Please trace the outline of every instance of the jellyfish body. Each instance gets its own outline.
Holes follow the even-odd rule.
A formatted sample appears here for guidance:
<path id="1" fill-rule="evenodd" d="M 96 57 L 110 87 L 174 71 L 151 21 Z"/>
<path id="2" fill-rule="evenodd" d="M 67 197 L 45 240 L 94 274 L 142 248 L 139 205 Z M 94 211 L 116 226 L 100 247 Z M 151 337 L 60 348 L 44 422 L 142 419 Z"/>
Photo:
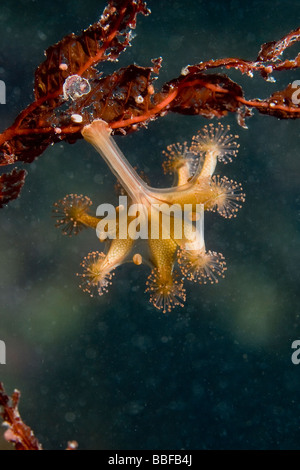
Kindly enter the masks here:
<path id="1" fill-rule="evenodd" d="M 82 263 L 83 272 L 79 274 L 81 288 L 92 296 L 101 295 L 108 291 L 115 269 L 124 262 L 132 261 L 137 267 L 146 262 L 151 268 L 151 273 L 146 282 L 146 291 L 153 306 L 165 313 L 169 312 L 175 307 L 184 305 L 186 298 L 184 279 L 202 284 L 216 283 L 223 277 L 227 268 L 224 256 L 220 253 L 206 249 L 204 237 L 204 211 L 217 211 L 221 216 L 229 218 L 234 217 L 246 198 L 240 184 L 228 179 L 214 174 L 218 162 L 229 163 L 238 151 L 238 145 L 235 140 L 236 136 L 229 135 L 229 127 L 224 128 L 220 123 L 216 128 L 211 125 L 207 126 L 194 137 L 190 145 L 186 143 L 170 145 L 163 154 L 166 160 L 163 165 L 164 173 L 172 173 L 175 177 L 175 185 L 169 188 L 157 189 L 146 184 L 127 160 L 114 141 L 107 123 L 99 119 L 83 129 L 82 134 L 86 141 L 92 144 L 105 160 L 123 188 L 127 204 L 121 204 L 117 207 L 115 216 L 116 228 L 104 234 L 105 221 L 99 217 L 93 217 L 90 213 L 90 200 L 82 196 L 70 195 L 55 204 L 56 225 L 67 234 L 77 234 L 85 227 L 96 228 L 101 220 L 101 230 L 97 229 L 98 239 L 102 241 L 106 238 L 106 252 L 91 252 L 84 259 Z M 141 238 L 147 249 L 142 253 L 136 246 Z M 133 207 L 137 208 L 138 216 L 134 215 Z M 138 236 L 131 235 L 138 229 Z M 109 238 L 113 231 L 115 236 Z"/>

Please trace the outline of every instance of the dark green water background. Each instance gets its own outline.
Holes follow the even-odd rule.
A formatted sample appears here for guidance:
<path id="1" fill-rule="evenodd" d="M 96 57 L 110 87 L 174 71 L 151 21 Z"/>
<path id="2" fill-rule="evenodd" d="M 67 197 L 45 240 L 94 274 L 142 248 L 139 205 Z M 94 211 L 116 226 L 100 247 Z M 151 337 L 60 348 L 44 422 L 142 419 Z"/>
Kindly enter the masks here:
<path id="1" fill-rule="evenodd" d="M 79 290 L 76 276 L 81 260 L 89 251 L 102 250 L 93 231 L 85 231 L 75 238 L 63 237 L 55 227 L 51 214 L 52 203 L 69 193 L 87 194 L 94 202 L 94 207 L 103 202 L 116 202 L 113 175 L 91 147 L 81 141 L 73 145 L 57 144 L 27 168 L 29 173 L 21 198 L 0 212 L 0 339 L 7 343 L 7 365 L 0 365 L 0 378 L 10 393 L 15 387 L 22 391 L 21 414 L 47 449 L 64 448 L 69 439 L 78 440 L 80 449 L 297 449 L 300 441 L 300 367 L 291 362 L 291 343 L 300 337 L 299 312 L 300 215 L 299 198 L 299 121 L 282 121 L 256 114 L 248 121 L 248 131 L 239 127 L 234 116 L 223 118 L 240 137 L 240 154 L 231 165 L 220 166 L 219 172 L 242 183 L 247 195 L 246 203 L 235 220 L 225 220 L 215 214 L 206 216 L 206 248 L 224 253 L 228 264 L 227 277 L 214 287 L 186 284 L 188 300 L 185 307 L 166 315 L 152 308 L 144 291 L 148 268 L 125 265 L 118 270 L 109 293 L 98 299 L 91 299 Z M 104 74 L 133 62 L 146 66 L 153 57 L 164 56 L 163 66 L 157 86 L 179 75 L 183 66 L 204 60 L 229 56 L 255 59 L 261 44 L 281 37 L 300 23 L 299 1 L 188 1 L 150 0 L 151 17 L 139 17 L 133 47 L 123 54 L 118 64 L 103 65 Z M 66 34 L 86 27 L 97 19 L 105 6 L 105 1 L 49 1 L 12 0 L 0 2 L 0 78 L 7 84 L 7 105 L 0 105 L 0 125 L 2 131 L 31 100 L 34 70 L 43 59 L 43 51 Z M 188 140 L 208 121 L 203 118 L 170 115 L 151 124 L 148 128 L 116 141 L 130 162 L 146 172 L 154 186 L 171 183 L 161 170 L 161 152 L 170 143 Z M 300 70 L 276 74 L 277 84 L 267 83 L 257 75 L 252 79 L 231 71 L 229 76 L 244 86 L 247 98 L 264 97 L 300 78 Z M 293 58 L 300 49 L 296 44 L 287 54 Z"/>

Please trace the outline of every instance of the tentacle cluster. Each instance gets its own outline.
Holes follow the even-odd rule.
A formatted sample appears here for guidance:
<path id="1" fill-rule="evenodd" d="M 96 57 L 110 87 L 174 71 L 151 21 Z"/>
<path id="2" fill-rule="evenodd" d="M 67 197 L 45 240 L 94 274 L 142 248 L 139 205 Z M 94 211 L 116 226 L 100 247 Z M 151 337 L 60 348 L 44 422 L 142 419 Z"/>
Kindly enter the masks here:
<path id="1" fill-rule="evenodd" d="M 156 309 L 162 310 L 163 313 L 170 312 L 174 307 L 179 306 L 183 307 L 186 299 L 186 291 L 183 286 L 183 282 L 175 278 L 171 275 L 166 277 L 159 269 L 154 269 L 149 276 L 146 283 L 147 288 L 146 288 L 145 292 L 150 294 L 150 301 Z"/>
<path id="2" fill-rule="evenodd" d="M 62 229 L 62 233 L 65 235 L 77 235 L 86 225 L 84 222 L 84 216 L 88 213 L 89 209 L 93 202 L 86 196 L 79 195 L 75 194 L 70 194 L 65 197 L 54 204 L 53 214 L 56 219 L 56 223 L 55 226 Z"/>
<path id="3" fill-rule="evenodd" d="M 225 277 L 225 272 L 227 268 L 224 256 L 220 253 L 217 253 L 213 251 L 206 251 L 203 249 L 198 251 L 194 250 L 190 251 L 184 250 L 180 250 L 178 261 L 183 276 L 187 279 L 201 284 L 212 283 L 218 283 L 220 277 Z"/>
<path id="4" fill-rule="evenodd" d="M 230 134 L 230 127 L 228 124 L 225 128 L 220 122 L 216 127 L 212 124 L 206 125 L 193 138 L 191 148 L 192 151 L 201 155 L 205 155 L 209 152 L 214 152 L 219 160 L 224 163 L 232 162 L 232 159 L 237 156 L 239 145 L 236 140 L 239 136 Z"/>
<path id="5" fill-rule="evenodd" d="M 225 176 L 221 177 L 218 175 L 214 175 L 211 180 L 211 197 L 205 206 L 206 210 L 214 211 L 216 210 L 221 216 L 225 218 L 229 218 L 236 217 L 238 211 L 242 206 L 245 201 L 245 194 L 243 191 L 241 184 L 229 179 Z"/>
<path id="6" fill-rule="evenodd" d="M 108 289 L 112 282 L 112 278 L 114 273 L 110 271 L 110 267 L 105 265 L 105 260 L 106 256 L 103 252 L 99 252 L 95 251 L 88 254 L 82 261 L 81 265 L 84 269 L 83 273 L 77 275 L 81 278 L 80 287 L 83 291 L 88 293 L 92 298 L 96 295 L 102 295 L 108 291 Z"/>
<path id="7" fill-rule="evenodd" d="M 179 185 L 186 183 L 195 173 L 200 162 L 198 153 L 193 151 L 186 141 L 182 144 L 178 143 L 169 145 L 166 150 L 163 151 L 163 155 L 165 159 L 162 165 L 164 174 L 170 174 L 174 175 L 176 179 L 176 183 Z"/>

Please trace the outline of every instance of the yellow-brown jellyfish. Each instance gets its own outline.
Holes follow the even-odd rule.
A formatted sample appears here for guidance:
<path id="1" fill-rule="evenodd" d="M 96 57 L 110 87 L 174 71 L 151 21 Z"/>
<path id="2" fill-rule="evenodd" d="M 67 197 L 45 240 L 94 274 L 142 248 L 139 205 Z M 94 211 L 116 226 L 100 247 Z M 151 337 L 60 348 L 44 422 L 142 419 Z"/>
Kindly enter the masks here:
<path id="1" fill-rule="evenodd" d="M 84 196 L 70 195 L 55 204 L 54 212 L 57 219 L 56 226 L 62 228 L 64 234 L 77 234 L 84 226 L 96 229 L 98 239 L 106 243 L 106 251 L 88 253 L 82 263 L 83 271 L 80 275 L 82 289 L 92 295 L 101 295 L 107 291 L 111 283 L 114 271 L 121 263 L 132 261 L 137 267 L 146 262 L 152 270 L 146 282 L 146 291 L 149 295 L 151 304 L 164 313 L 170 312 L 174 307 L 184 305 L 186 298 L 184 279 L 204 284 L 208 282 L 216 283 L 223 277 L 227 268 L 224 256 L 216 251 L 207 250 L 204 238 L 204 211 L 215 211 L 224 217 L 230 218 L 235 216 L 245 199 L 241 185 L 224 176 L 214 175 L 218 162 L 228 163 L 238 152 L 237 138 L 229 133 L 229 125 L 225 128 L 220 124 L 206 126 L 194 136 L 190 145 L 186 142 L 169 146 L 163 154 L 166 159 L 163 165 L 164 172 L 174 174 L 175 178 L 174 186 L 163 189 L 157 189 L 150 186 L 140 177 L 124 156 L 112 137 L 108 124 L 100 119 L 83 128 L 82 134 L 85 140 L 92 144 L 105 160 L 124 190 L 117 207 L 108 208 L 109 216 L 103 216 L 107 209 L 107 203 L 101 211 L 99 205 L 95 217 L 90 212 L 91 201 Z M 140 250 L 140 244 L 144 244 L 144 249 Z"/>

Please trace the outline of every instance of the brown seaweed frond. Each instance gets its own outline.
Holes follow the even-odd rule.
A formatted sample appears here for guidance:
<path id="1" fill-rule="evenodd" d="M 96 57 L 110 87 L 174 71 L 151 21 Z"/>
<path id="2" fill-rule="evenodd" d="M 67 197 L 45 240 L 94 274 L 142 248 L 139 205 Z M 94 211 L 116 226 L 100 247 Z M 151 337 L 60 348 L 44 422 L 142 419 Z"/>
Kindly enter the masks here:
<path id="1" fill-rule="evenodd" d="M 2 383 L 0 383 L 0 416 L 2 417 L 4 426 L 7 428 L 4 434 L 5 441 L 12 443 L 15 446 L 16 450 L 42 450 L 42 447 L 38 440 L 29 426 L 24 423 L 19 413 L 18 406 L 20 398 L 20 391 L 15 390 L 10 398 L 5 391 Z"/>
<path id="2" fill-rule="evenodd" d="M 146 126 L 149 122 L 170 112 L 188 115 L 198 115 L 210 118 L 221 118 L 229 113 L 236 113 L 239 123 L 245 127 L 245 118 L 252 114 L 252 110 L 281 119 L 296 119 L 300 117 L 300 108 L 294 84 L 290 83 L 282 90 L 275 91 L 268 99 L 245 98 L 243 88 L 223 73 L 211 73 L 211 69 L 233 68 L 252 77 L 256 71 L 265 79 L 271 81 L 274 73 L 285 70 L 293 70 L 300 67 L 300 53 L 293 59 L 280 59 L 283 52 L 290 46 L 300 40 L 300 28 L 291 31 L 279 40 L 264 44 L 260 49 L 257 60 L 253 61 L 236 58 L 213 59 L 185 67 L 178 77 L 165 83 L 160 90 L 155 90 L 153 83 L 160 69 L 162 58 L 154 59 L 151 66 L 143 67 L 133 64 L 105 76 L 94 67 L 104 61 L 114 61 L 130 44 L 138 13 L 147 16 L 150 12 L 143 0 L 109 0 L 100 20 L 77 35 L 71 33 L 47 49 L 45 61 L 40 64 L 35 73 L 34 101 L 18 115 L 14 123 L 0 134 L 0 167 L 19 162 L 30 163 L 43 153 L 48 146 L 63 140 L 72 143 L 81 138 L 83 128 L 95 120 L 101 119 L 107 123 L 114 134 L 125 135 Z M 234 156 L 234 147 L 221 130 L 218 136 L 227 147 L 227 155 Z M 11 198 L 0 200 L 0 207 L 18 195 L 18 190 Z"/>
<path id="3" fill-rule="evenodd" d="M 7 396 L 3 385 L 0 381 L 0 415 L 3 420 L 3 424 L 6 428 L 4 435 L 4 439 L 8 442 L 14 445 L 16 450 L 43 450 L 42 446 L 39 442 L 31 428 L 25 424 L 20 415 L 18 407 L 21 394 L 16 388 L 11 396 Z M 76 450 L 78 445 L 76 441 L 69 441 L 66 450 Z"/>

